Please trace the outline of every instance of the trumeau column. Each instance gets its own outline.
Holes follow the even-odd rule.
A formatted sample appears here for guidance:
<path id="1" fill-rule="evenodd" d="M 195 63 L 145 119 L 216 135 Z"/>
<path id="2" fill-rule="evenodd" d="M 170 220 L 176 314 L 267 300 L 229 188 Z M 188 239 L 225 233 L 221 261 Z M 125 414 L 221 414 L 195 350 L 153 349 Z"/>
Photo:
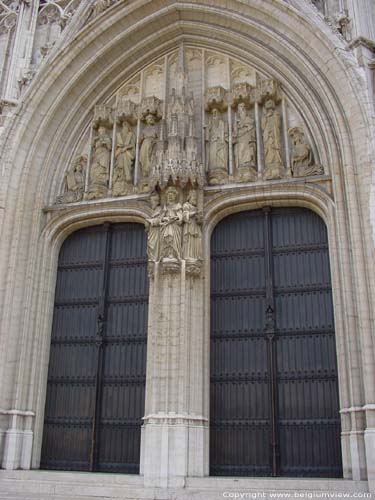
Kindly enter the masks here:
<path id="1" fill-rule="evenodd" d="M 144 476 L 145 485 L 165 487 L 184 486 L 186 476 L 205 476 L 205 446 L 208 429 L 208 415 L 204 415 L 203 398 L 204 340 L 203 329 L 203 280 L 202 237 L 204 166 L 197 158 L 197 141 L 194 128 L 194 106 L 193 97 L 186 94 L 184 84 L 172 90 L 166 110 L 166 138 L 164 150 L 159 148 L 156 164 L 151 170 L 148 182 L 151 189 L 151 215 L 147 222 L 150 293 L 145 414 L 142 432 L 141 472 Z M 181 59 L 177 82 L 184 82 L 183 56 Z"/>
<path id="2" fill-rule="evenodd" d="M 142 432 L 142 449 L 141 472 L 144 476 L 146 485 L 166 487 L 171 486 L 183 486 L 187 476 L 205 476 L 205 446 L 208 429 L 208 420 L 203 407 L 203 363 L 204 359 L 203 338 L 203 289 L 202 276 L 197 268 L 192 272 L 187 261 L 183 259 L 174 269 L 173 264 L 160 262 L 155 265 L 154 276 L 151 281 L 149 322 L 146 397 L 144 424 Z"/>

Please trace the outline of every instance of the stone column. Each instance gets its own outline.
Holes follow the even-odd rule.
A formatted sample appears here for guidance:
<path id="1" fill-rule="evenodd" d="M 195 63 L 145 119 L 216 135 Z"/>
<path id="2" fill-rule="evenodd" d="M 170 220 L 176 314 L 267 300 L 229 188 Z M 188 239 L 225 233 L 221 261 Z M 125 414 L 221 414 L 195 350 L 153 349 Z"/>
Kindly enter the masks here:
<path id="1" fill-rule="evenodd" d="M 163 269 L 163 263 L 156 264 L 154 277 L 151 284 L 150 299 L 145 417 L 142 435 L 142 456 L 141 471 L 144 475 L 146 485 L 165 487 L 184 486 L 186 476 L 204 476 L 204 451 L 205 435 L 208 431 L 208 419 L 203 407 L 203 307 L 203 277 L 194 275 L 188 268 L 186 261 L 182 259 L 180 269 Z"/>
<path id="2" fill-rule="evenodd" d="M 203 476 L 205 472 L 205 447 L 207 443 L 208 417 L 204 412 L 203 388 L 204 353 L 203 316 L 203 275 L 201 259 L 190 259 L 185 250 L 181 252 L 182 258 L 178 259 L 168 254 L 170 247 L 163 250 L 165 235 L 161 229 L 160 249 L 161 257 L 160 261 L 150 263 L 150 297 L 148 337 L 146 395 L 144 425 L 142 431 L 141 473 L 147 486 L 168 487 L 183 487 L 187 476 Z M 186 242 L 186 228 L 185 209 L 180 205 L 175 205 L 185 212 L 182 231 L 184 245 Z M 156 221 L 159 214 L 164 221 L 168 208 L 155 211 L 156 216 L 151 220 Z M 152 236 L 150 230 L 149 241 Z"/>

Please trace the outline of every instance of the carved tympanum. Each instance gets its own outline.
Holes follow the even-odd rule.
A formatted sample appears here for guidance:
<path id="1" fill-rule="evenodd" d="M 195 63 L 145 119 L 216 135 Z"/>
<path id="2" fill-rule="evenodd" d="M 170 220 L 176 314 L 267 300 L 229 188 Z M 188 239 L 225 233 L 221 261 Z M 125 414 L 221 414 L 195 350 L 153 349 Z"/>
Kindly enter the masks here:
<path id="1" fill-rule="evenodd" d="M 210 184 L 214 185 L 223 183 L 227 180 L 228 154 L 228 139 L 227 126 L 218 109 L 214 108 L 210 117 L 206 135 L 208 166 L 208 179 Z"/>
<path id="2" fill-rule="evenodd" d="M 90 175 L 89 190 L 87 198 L 90 199 L 95 199 L 105 197 L 108 192 L 108 186 L 109 178 L 112 143 L 111 137 L 106 127 L 100 125 L 94 138 L 93 143 L 92 164 L 91 162 Z"/>
<path id="3" fill-rule="evenodd" d="M 116 139 L 115 162 L 113 176 L 112 194 L 115 196 L 125 195 L 133 192 L 134 188 L 133 183 L 134 165 L 136 146 L 136 139 L 134 131 L 127 121 L 123 121 L 122 128 L 116 135 Z"/>
<path id="4" fill-rule="evenodd" d="M 234 153 L 236 169 L 236 179 L 243 182 L 253 181 L 257 179 L 256 162 L 257 151 L 256 138 L 256 128 L 254 119 L 251 116 L 246 108 L 245 102 L 238 105 L 238 114 L 237 119 L 234 125 L 233 134 Z"/>
<path id="5" fill-rule="evenodd" d="M 303 129 L 300 127 L 295 127 L 289 130 L 289 134 L 292 139 L 291 171 L 293 177 L 302 177 L 316 175 L 320 175 L 324 173 L 324 168 L 320 165 L 315 165 L 314 158 L 310 145 L 306 142 Z"/>
<path id="6" fill-rule="evenodd" d="M 278 179 L 282 178 L 285 172 L 284 163 L 282 157 L 281 126 L 281 116 L 276 108 L 275 101 L 269 98 L 265 103 L 262 121 L 265 169 L 264 174 L 265 179 Z"/>
<path id="7" fill-rule="evenodd" d="M 85 172 L 87 164 L 87 156 L 83 155 L 78 155 L 75 159 L 70 169 L 66 173 L 64 179 L 64 194 L 57 199 L 56 203 L 69 203 L 81 201 L 83 198 L 85 183 Z"/>

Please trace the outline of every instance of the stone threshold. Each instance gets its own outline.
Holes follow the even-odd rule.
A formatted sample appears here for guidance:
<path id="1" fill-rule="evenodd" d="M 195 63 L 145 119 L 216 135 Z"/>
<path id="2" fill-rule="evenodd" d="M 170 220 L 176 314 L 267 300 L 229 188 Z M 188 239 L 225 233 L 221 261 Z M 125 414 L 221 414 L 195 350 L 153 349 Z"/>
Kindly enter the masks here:
<path id="1" fill-rule="evenodd" d="M 367 482 L 336 479 L 245 478 L 208 477 L 202 478 L 187 478 L 185 488 L 165 488 L 143 487 L 143 476 L 118 474 L 73 472 L 35 471 L 2 471 L 0 473 L 0 500 L 103 500 L 213 500 L 245 498 L 249 499 L 296 498 L 369 498 Z"/>

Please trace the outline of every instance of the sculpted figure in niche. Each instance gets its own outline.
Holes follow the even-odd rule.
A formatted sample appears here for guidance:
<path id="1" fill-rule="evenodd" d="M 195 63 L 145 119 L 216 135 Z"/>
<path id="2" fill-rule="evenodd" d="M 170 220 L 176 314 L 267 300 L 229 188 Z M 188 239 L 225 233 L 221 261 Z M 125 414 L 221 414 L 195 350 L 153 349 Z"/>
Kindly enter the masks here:
<path id="1" fill-rule="evenodd" d="M 225 121 L 220 116 L 218 109 L 213 109 L 211 118 L 210 119 L 207 131 L 206 140 L 208 144 L 208 149 L 207 153 L 208 161 L 208 172 L 209 182 L 212 184 L 222 184 L 227 178 L 228 156 L 228 136 L 226 129 Z"/>
<path id="2" fill-rule="evenodd" d="M 181 259 L 182 239 L 182 234 L 183 212 L 181 203 L 179 203 L 178 198 L 179 195 L 177 189 L 173 187 L 169 187 L 166 192 L 166 204 L 161 221 L 161 257 L 164 259 L 179 260 Z"/>
<path id="3" fill-rule="evenodd" d="M 235 163 L 237 172 L 235 173 L 239 181 L 252 181 L 256 179 L 257 172 L 256 171 L 256 131 L 254 119 L 249 114 L 244 103 L 240 103 L 238 106 L 238 116 L 234 125 L 233 136 Z"/>
<path id="4" fill-rule="evenodd" d="M 121 130 L 116 135 L 115 165 L 113 175 L 113 186 L 112 188 L 114 197 L 126 194 L 133 191 L 133 173 L 134 165 L 136 140 L 135 135 L 131 127 L 127 121 L 124 121 Z"/>
<path id="5" fill-rule="evenodd" d="M 157 262 L 160 258 L 160 241 L 161 237 L 160 230 L 162 218 L 162 210 L 160 204 L 160 198 L 159 193 L 155 191 L 151 194 L 150 199 L 151 204 L 152 214 L 150 218 L 146 220 L 146 230 L 148 233 L 148 240 L 147 249 L 148 257 L 149 261 L 153 262 Z"/>
<path id="6" fill-rule="evenodd" d="M 69 203 L 81 201 L 83 197 L 85 185 L 85 170 L 87 163 L 87 156 L 78 156 L 69 170 L 66 172 L 64 180 L 65 190 L 64 194 L 57 199 L 57 203 Z"/>
<path id="7" fill-rule="evenodd" d="M 314 175 L 319 175 L 324 173 L 323 167 L 320 165 L 315 165 L 312 151 L 310 145 L 306 143 L 303 131 L 299 126 L 289 130 L 289 134 L 292 138 L 293 143 L 291 161 L 291 171 L 293 177 L 302 177 Z"/>
<path id="8" fill-rule="evenodd" d="M 198 211 L 197 194 L 197 190 L 191 190 L 186 201 L 183 206 L 183 219 L 184 223 L 183 232 L 183 257 L 187 260 L 202 260 L 202 230 L 201 228 L 202 218 Z"/>
<path id="9" fill-rule="evenodd" d="M 275 179 L 282 178 L 284 171 L 284 166 L 282 156 L 281 129 L 281 117 L 279 112 L 275 108 L 275 102 L 271 99 L 266 101 L 264 108 L 264 114 L 262 120 L 263 137 L 264 147 L 265 175 L 265 179 Z"/>
<path id="10" fill-rule="evenodd" d="M 144 179 L 148 178 L 149 176 L 152 164 L 155 157 L 157 141 L 158 139 L 157 127 L 155 123 L 154 115 L 150 114 L 146 116 L 146 125 L 143 130 L 140 139 L 141 144 L 140 153 L 140 163 L 141 177 Z"/>
<path id="11" fill-rule="evenodd" d="M 112 145 L 112 141 L 110 136 L 107 131 L 106 127 L 103 126 L 99 126 L 97 134 L 94 139 L 93 144 L 93 149 L 92 162 L 90 170 L 90 181 L 88 199 L 94 199 L 106 196 L 108 191 L 108 186 L 110 166 L 110 161 Z"/>

